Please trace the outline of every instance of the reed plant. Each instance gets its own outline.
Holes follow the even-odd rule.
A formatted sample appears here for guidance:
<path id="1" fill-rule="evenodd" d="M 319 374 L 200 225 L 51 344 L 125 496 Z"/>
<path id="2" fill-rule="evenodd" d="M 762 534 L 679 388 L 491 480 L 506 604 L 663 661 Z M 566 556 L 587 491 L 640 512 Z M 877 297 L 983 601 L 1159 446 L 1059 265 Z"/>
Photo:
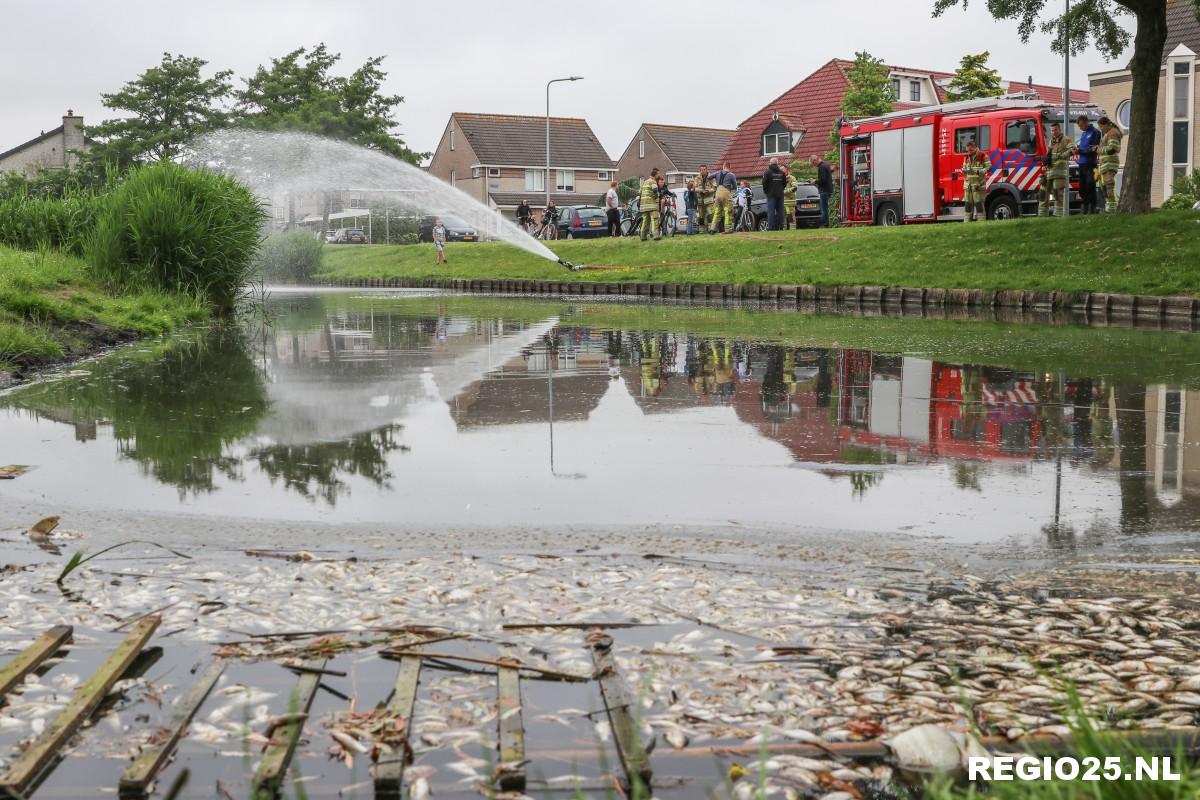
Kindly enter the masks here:
<path id="1" fill-rule="evenodd" d="M 308 283 L 322 266 L 324 245 L 312 234 L 304 231 L 275 232 L 266 238 L 259 249 L 257 265 L 264 279 L 271 282 L 296 283 Z"/>
<path id="2" fill-rule="evenodd" d="M 124 291 L 154 290 L 187 293 L 205 300 L 218 315 L 232 313 L 255 270 L 255 260 L 265 215 L 260 203 L 246 187 L 229 177 L 168 162 L 161 162 L 131 171 L 122 183 L 106 194 L 83 252 L 93 272 L 108 285 Z"/>

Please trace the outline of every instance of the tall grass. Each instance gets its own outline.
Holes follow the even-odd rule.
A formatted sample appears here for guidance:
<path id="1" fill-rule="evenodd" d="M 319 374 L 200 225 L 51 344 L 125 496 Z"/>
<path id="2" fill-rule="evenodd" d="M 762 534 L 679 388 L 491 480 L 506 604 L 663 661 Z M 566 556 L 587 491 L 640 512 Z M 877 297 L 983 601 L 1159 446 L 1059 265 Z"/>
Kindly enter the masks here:
<path id="1" fill-rule="evenodd" d="M 109 285 L 128 291 L 154 289 L 171 292 L 180 291 L 204 298 L 219 314 L 232 312 L 255 268 L 254 259 L 260 239 L 259 231 L 266 215 L 250 191 L 230 177 L 165 162 L 132 170 L 105 198 L 83 252 L 92 270 Z"/>
<path id="2" fill-rule="evenodd" d="M 19 193 L 0 198 L 0 243 L 24 250 L 35 250 L 46 247 L 81 256 L 94 225 L 103 198 L 88 190 L 77 189 L 67 191 L 61 198 L 55 198 Z"/>
<path id="3" fill-rule="evenodd" d="M 257 264 L 265 280 L 290 283 L 302 283 L 310 281 L 322 266 L 323 244 L 310 233 L 302 231 L 276 232 L 265 239 L 259 249 Z"/>

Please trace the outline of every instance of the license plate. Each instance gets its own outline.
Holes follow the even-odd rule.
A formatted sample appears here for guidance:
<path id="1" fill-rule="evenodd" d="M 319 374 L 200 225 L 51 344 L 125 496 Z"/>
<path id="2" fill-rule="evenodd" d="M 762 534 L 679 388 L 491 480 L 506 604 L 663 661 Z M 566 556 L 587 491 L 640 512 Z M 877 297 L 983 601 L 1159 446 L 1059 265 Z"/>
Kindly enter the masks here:
<path id="1" fill-rule="evenodd" d="M 473 236 L 463 236 L 462 239 L 464 241 L 472 241 L 476 238 Z"/>
<path id="2" fill-rule="evenodd" d="M 800 208 L 809 209 L 814 209 L 818 207 L 818 203 L 802 203 Z"/>
<path id="3" fill-rule="evenodd" d="M 600 227 L 605 223 L 601 220 L 591 220 L 588 224 L 592 227 Z"/>

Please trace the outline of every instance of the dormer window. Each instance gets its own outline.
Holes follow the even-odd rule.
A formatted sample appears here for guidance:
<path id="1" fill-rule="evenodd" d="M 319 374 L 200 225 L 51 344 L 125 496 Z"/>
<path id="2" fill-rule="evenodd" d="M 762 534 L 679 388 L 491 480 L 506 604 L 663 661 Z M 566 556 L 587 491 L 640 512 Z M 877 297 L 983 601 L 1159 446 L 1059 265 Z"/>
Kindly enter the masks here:
<path id="1" fill-rule="evenodd" d="M 774 113 L 770 124 L 762 133 L 761 156 L 787 156 L 792 154 L 794 144 L 799 141 L 800 137 L 799 133 L 793 133 L 788 127 L 784 120 L 780 119 L 779 113 Z"/>

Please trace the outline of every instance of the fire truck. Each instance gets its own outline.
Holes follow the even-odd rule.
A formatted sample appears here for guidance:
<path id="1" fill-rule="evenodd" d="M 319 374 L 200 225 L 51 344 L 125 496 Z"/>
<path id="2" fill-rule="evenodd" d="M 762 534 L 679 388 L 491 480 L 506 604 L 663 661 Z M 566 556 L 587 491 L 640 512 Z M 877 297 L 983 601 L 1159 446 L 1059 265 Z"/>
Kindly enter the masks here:
<path id="1" fill-rule="evenodd" d="M 843 122 L 840 128 L 841 204 L 844 225 L 893 224 L 965 220 L 963 166 L 968 143 L 972 141 L 991 159 L 992 168 L 986 184 L 985 209 L 988 220 L 1037 215 L 1039 178 L 1045 166 L 1052 122 L 1063 123 L 1063 109 L 1029 95 L 1018 94 L 896 111 L 882 116 Z M 1070 137 L 1078 132 L 1073 120 L 1085 115 L 1094 120 L 1104 114 L 1095 104 L 1075 104 L 1063 132 Z M 1079 205 L 1077 166 L 1072 161 L 1070 201 L 1073 209 Z"/>

